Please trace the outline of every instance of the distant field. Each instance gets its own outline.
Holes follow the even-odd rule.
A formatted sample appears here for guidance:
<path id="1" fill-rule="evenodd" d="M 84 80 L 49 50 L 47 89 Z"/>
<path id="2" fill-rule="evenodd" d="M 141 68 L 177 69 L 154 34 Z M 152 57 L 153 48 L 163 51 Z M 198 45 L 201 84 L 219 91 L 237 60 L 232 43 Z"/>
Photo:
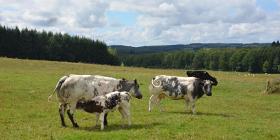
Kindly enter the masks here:
<path id="1" fill-rule="evenodd" d="M 190 112 L 185 112 L 185 106 L 184 101 L 163 100 L 162 104 L 165 108 L 165 112 L 159 112 L 158 108 L 154 108 L 153 112 L 148 112 L 148 102 L 149 96 L 148 89 L 148 85 L 152 77 L 160 74 L 185 76 L 185 70 L 173 70 L 134 68 L 87 64 L 59 62 L 26 60 L 0 58 L 0 139 L 76 139 L 140 139 L 204 139 L 243 139 L 280 139 L 280 95 L 262 95 L 265 85 L 266 80 L 273 77 L 280 77 L 280 75 L 274 75 L 256 74 L 253 76 L 245 73 L 208 71 L 219 80 L 218 86 L 213 88 L 213 97 L 204 97 L 197 101 L 197 115 L 191 115 Z M 73 128 L 66 115 L 67 128 L 62 128 L 60 124 L 60 119 L 58 113 L 58 104 L 53 96 L 53 102 L 47 102 L 48 95 L 52 92 L 57 81 L 60 77 L 71 73 L 78 74 L 97 74 L 119 78 L 124 77 L 128 79 L 132 79 L 136 78 L 142 85 L 140 86 L 144 98 L 140 100 L 134 98 L 132 101 L 132 127 L 121 128 L 121 118 L 118 112 L 110 113 L 108 118 L 109 126 L 103 131 L 93 127 L 95 124 L 95 115 L 86 113 L 82 111 L 77 111 L 75 115 L 76 119 L 80 126 L 78 129 Z"/>

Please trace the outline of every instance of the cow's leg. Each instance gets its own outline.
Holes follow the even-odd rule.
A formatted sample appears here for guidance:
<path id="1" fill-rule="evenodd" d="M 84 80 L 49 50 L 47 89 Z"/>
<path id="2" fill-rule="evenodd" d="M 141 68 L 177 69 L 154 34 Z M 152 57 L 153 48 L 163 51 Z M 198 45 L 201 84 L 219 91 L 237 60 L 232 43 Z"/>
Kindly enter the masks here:
<path id="1" fill-rule="evenodd" d="M 73 125 L 73 127 L 79 127 L 77 123 L 78 122 L 75 122 L 74 118 L 74 114 L 76 107 L 76 101 L 75 103 L 71 103 L 70 105 L 70 109 L 68 110 L 67 111 L 68 116 L 71 121 Z"/>
<path id="2" fill-rule="evenodd" d="M 161 100 L 162 99 L 158 96 L 156 100 L 156 103 L 159 108 L 160 112 L 163 112 L 164 111 L 162 107 L 160 102 Z"/>
<path id="3" fill-rule="evenodd" d="M 159 105 L 160 99 L 159 100 L 158 95 L 151 95 L 150 99 L 149 100 L 149 112 L 151 112 L 153 105 L 154 104 L 155 105 Z M 159 107 L 160 109 L 160 111 L 162 111 L 161 107 Z"/>
<path id="4" fill-rule="evenodd" d="M 98 113 L 96 113 L 96 123 L 95 127 L 97 128 L 98 127 L 98 123 L 100 114 Z"/>
<path id="5" fill-rule="evenodd" d="M 64 113 L 66 109 L 66 104 L 61 104 L 60 102 L 59 107 L 59 112 L 61 120 L 61 124 L 63 127 L 67 127 L 66 126 L 64 118 Z"/>
<path id="6" fill-rule="evenodd" d="M 196 98 L 195 100 L 195 98 L 191 98 L 190 101 L 191 105 L 191 109 L 194 116 L 196 114 L 195 105 Z"/>
<path id="7" fill-rule="evenodd" d="M 122 124 L 123 128 L 124 126 L 125 122 L 124 124 L 126 116 L 126 115 L 123 108 L 121 107 L 118 108 L 118 109 L 122 117 Z"/>
<path id="8" fill-rule="evenodd" d="M 149 101 L 149 110 L 148 108 L 149 112 L 151 112 L 152 106 L 154 95 L 151 95 Z"/>
<path id="9" fill-rule="evenodd" d="M 129 127 L 130 125 L 131 127 L 131 120 L 130 109 L 130 105 L 128 104 L 123 105 L 122 107 L 118 108 L 120 113 L 121 113 L 123 122 L 123 127 L 124 125 L 125 119 L 127 119 Z"/>
<path id="10" fill-rule="evenodd" d="M 130 110 L 130 106 L 127 106 L 124 111 L 126 112 L 126 117 L 128 121 L 128 125 L 131 126 L 131 117 Z"/>
<path id="11" fill-rule="evenodd" d="M 99 117 L 99 119 L 101 122 L 101 130 L 104 130 L 104 117 L 106 112 L 102 112 Z"/>
<path id="12" fill-rule="evenodd" d="M 104 126 L 107 126 L 108 125 L 107 118 L 108 113 L 107 112 L 104 116 Z"/>
<path id="13" fill-rule="evenodd" d="M 186 112 L 190 111 L 188 110 L 190 101 L 188 97 L 185 97 L 185 100 Z"/>
<path id="14" fill-rule="evenodd" d="M 194 116 L 196 114 L 195 107 L 195 102 L 191 102 L 192 112 Z"/>

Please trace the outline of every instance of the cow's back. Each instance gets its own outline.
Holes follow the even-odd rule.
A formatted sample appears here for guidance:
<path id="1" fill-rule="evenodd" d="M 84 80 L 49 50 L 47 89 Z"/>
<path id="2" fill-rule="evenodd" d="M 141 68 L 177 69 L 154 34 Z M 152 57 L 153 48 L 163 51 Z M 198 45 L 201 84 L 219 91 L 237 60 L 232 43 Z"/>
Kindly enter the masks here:
<path id="1" fill-rule="evenodd" d="M 173 76 L 161 75 L 157 75 L 159 76 L 155 76 L 154 81 L 162 84 L 161 85 L 160 87 L 154 87 L 151 82 L 149 87 L 150 93 L 151 94 L 163 94 L 173 99 L 180 99 L 184 98 L 185 95 L 190 94 L 194 91 L 194 83 L 199 79 L 195 77 L 183 77 Z M 153 81 L 154 80 L 150 81 L 153 82 Z M 178 82 L 175 82 L 176 81 Z"/>
<path id="2" fill-rule="evenodd" d="M 119 80 L 114 78 L 96 75 L 79 75 L 71 74 L 64 82 L 61 87 L 58 95 L 60 99 L 65 102 L 70 102 L 74 100 L 90 100 L 94 97 L 100 95 L 104 95 L 110 92 L 117 90 L 117 85 L 118 87 Z"/>
<path id="3" fill-rule="evenodd" d="M 61 101 L 68 103 L 74 100 L 75 100 L 86 99 L 84 100 L 91 99 L 93 96 L 94 98 L 94 89 L 92 85 L 93 77 L 94 76 L 88 75 L 70 75 L 64 82 L 61 87 L 58 93 L 58 96 Z"/>

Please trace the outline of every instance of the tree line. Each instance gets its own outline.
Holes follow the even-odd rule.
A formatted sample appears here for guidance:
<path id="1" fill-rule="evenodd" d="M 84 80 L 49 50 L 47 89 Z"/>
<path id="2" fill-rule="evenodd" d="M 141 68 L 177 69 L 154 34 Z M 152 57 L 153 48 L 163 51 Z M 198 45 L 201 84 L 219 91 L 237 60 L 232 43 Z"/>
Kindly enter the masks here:
<path id="1" fill-rule="evenodd" d="M 280 73 L 280 45 L 278 40 L 276 43 L 272 43 L 271 47 L 244 48 L 205 48 L 197 50 L 190 50 L 170 52 L 149 54 L 141 55 L 130 55 L 122 56 L 121 59 L 125 65 L 130 66 L 142 67 L 157 68 L 168 68 L 191 69 L 196 69 L 194 70 L 203 69 L 213 70 L 232 71 L 236 71 L 256 73 L 264 72 L 267 73 Z"/>
<path id="2" fill-rule="evenodd" d="M 94 40 L 83 37 L 75 36 L 71 36 L 67 34 L 55 33 L 43 31 L 39 32 L 35 30 L 25 28 L 21 30 L 17 27 L 13 28 L 6 27 L 0 25 L 0 56 L 15 58 L 31 59 L 46 60 L 67 61 L 72 62 L 78 62 L 93 63 L 102 64 L 119 65 L 120 62 L 117 56 L 109 52 L 106 44 L 98 40 Z"/>
<path id="3" fill-rule="evenodd" d="M 27 28 L 20 30 L 16 27 L 14 28 L 10 28 L 0 25 L 0 56 L 15 58 L 47 60 L 93 63 L 102 64 L 119 65 L 122 61 L 122 65 L 139 67 L 160 68 L 198 69 L 218 70 L 227 71 L 246 71 L 254 73 L 264 72 L 267 73 L 280 73 L 280 45 L 279 41 L 273 41 L 270 47 L 266 47 L 228 48 L 211 48 L 191 49 L 176 51 L 147 54 L 135 55 L 119 55 L 115 48 L 109 48 L 105 43 L 98 40 L 94 40 L 83 37 L 75 36 L 71 36 L 67 34 L 55 33 L 43 31 L 41 32 Z"/>

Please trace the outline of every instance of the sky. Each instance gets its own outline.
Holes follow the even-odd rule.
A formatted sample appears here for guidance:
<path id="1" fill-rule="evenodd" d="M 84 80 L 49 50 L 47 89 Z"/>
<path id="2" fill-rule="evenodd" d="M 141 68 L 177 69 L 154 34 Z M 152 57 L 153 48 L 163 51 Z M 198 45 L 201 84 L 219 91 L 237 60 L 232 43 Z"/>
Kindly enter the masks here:
<path id="1" fill-rule="evenodd" d="M 45 0 L 0 0 L 0 24 L 10 27 L 18 26 L 20 29 L 25 28 L 58 32 L 67 33 L 71 35 L 78 35 L 100 40 L 109 45 L 128 45 L 132 46 L 157 45 L 185 44 L 196 43 L 269 43 L 276 40 L 280 40 L 280 0 L 140 0 Z"/>

